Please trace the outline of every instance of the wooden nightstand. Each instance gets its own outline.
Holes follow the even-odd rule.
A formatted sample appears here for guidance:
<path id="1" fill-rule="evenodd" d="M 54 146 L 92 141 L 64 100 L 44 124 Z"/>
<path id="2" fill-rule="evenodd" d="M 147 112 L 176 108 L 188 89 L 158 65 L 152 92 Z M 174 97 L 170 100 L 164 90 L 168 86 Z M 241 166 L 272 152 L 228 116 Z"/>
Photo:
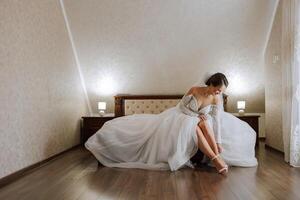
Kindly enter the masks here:
<path id="1" fill-rule="evenodd" d="M 237 117 L 242 120 L 246 122 L 253 128 L 256 133 L 256 147 L 258 147 L 259 141 L 259 119 L 260 115 L 252 114 L 247 114 L 243 115 L 233 114 Z"/>
<path id="2" fill-rule="evenodd" d="M 102 127 L 104 123 L 115 118 L 114 116 L 93 116 L 89 117 L 82 117 L 81 130 L 81 144 L 84 144 L 87 140 L 88 138 L 94 134 Z"/>

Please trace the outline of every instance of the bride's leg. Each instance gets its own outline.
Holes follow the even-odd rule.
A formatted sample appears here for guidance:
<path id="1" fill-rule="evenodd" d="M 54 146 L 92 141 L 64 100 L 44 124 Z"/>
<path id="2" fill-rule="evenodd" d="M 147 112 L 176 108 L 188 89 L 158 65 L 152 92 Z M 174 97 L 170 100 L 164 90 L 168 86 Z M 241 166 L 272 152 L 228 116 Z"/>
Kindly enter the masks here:
<path id="1" fill-rule="evenodd" d="M 198 144 L 198 148 L 207 156 L 211 159 L 215 157 L 216 155 L 214 151 L 212 149 L 205 137 L 203 132 L 202 131 L 198 126 L 197 128 Z"/>
<path id="2" fill-rule="evenodd" d="M 220 157 L 216 157 L 217 155 L 212 149 L 210 145 L 208 143 L 203 133 L 199 127 L 197 126 L 196 133 L 197 131 L 198 143 L 198 148 L 207 156 L 211 159 L 213 159 L 215 166 L 218 171 L 226 167 L 226 165 L 222 159 Z"/>
<path id="3" fill-rule="evenodd" d="M 213 131 L 209 125 L 206 121 L 201 121 L 198 125 L 207 141 L 207 142 L 210 146 L 214 152 L 215 154 L 219 154 L 218 148 L 214 137 Z"/>

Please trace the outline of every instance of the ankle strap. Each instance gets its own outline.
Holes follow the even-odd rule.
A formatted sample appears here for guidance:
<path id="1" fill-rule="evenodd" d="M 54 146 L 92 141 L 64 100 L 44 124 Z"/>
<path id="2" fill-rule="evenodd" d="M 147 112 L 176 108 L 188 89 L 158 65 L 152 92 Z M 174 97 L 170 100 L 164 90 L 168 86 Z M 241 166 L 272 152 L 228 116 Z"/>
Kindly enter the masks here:
<path id="1" fill-rule="evenodd" d="M 211 161 L 212 161 L 219 157 L 219 154 L 215 155 L 212 159 L 211 157 Z"/>

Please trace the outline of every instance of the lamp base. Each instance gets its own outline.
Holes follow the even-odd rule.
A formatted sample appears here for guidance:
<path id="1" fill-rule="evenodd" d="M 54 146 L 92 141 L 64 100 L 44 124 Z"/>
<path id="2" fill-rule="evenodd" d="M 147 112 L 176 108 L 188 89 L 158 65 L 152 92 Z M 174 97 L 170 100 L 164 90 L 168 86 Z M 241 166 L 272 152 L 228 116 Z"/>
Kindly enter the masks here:
<path id="1" fill-rule="evenodd" d="M 245 111 L 241 109 L 241 111 L 240 109 L 238 113 L 240 114 L 238 115 L 244 115 L 245 113 Z"/>
<path id="2" fill-rule="evenodd" d="M 99 113 L 100 116 L 104 116 L 105 115 L 105 111 L 104 110 L 100 110 Z"/>

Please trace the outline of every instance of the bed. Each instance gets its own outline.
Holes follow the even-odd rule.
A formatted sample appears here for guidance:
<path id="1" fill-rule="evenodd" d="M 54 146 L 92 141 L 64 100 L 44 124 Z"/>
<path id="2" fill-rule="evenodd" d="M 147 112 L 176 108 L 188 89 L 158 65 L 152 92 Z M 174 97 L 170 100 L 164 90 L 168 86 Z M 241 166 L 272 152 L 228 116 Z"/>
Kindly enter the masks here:
<path id="1" fill-rule="evenodd" d="M 255 157 L 255 152 L 254 148 L 255 142 L 255 132 L 247 123 L 243 122 L 235 117 L 231 114 L 226 112 L 222 112 L 222 119 L 227 120 L 227 123 L 231 126 L 224 126 L 222 131 L 222 142 L 223 150 L 222 156 L 226 162 L 230 165 L 235 166 L 252 167 L 257 165 L 257 161 Z M 157 114 L 162 112 L 169 108 L 176 106 L 181 99 L 183 95 L 131 95 L 124 94 L 120 95 L 115 95 L 115 116 L 108 119 L 107 117 L 94 117 L 93 119 L 95 123 L 90 123 L 93 125 L 97 124 L 98 125 L 97 120 L 104 120 L 108 121 L 112 118 L 116 118 L 124 116 L 130 116 L 130 115 L 143 113 L 148 114 Z M 196 155 L 191 158 L 191 161 L 197 164 L 201 162 L 203 155 L 199 150 Z M 227 111 L 227 98 L 228 96 L 224 94 L 223 97 L 224 106 L 224 110 Z M 236 129 L 230 128 L 233 123 Z M 98 130 L 100 127 L 95 128 L 95 126 L 93 130 Z M 135 132 L 139 133 L 139 129 Z"/>

